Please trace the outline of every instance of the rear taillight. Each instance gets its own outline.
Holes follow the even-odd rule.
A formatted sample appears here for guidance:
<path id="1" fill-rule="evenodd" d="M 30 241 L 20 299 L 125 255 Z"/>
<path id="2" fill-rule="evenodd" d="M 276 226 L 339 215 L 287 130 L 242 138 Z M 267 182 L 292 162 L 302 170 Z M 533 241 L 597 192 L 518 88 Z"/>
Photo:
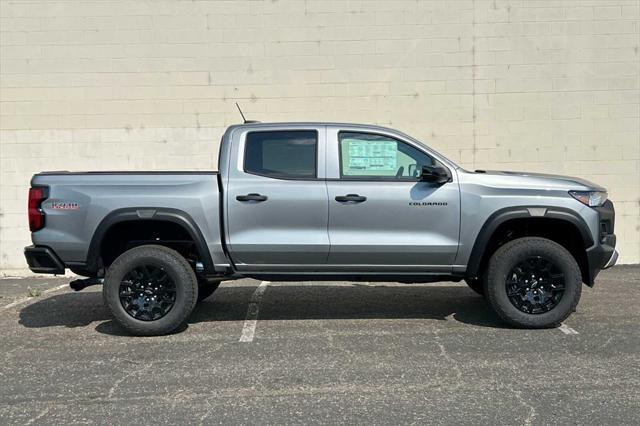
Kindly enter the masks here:
<path id="1" fill-rule="evenodd" d="M 28 208 L 29 223 L 30 231 L 33 232 L 43 228 L 45 224 L 45 215 L 41 208 L 41 204 L 47 197 L 47 188 L 43 187 L 33 187 L 29 189 Z"/>

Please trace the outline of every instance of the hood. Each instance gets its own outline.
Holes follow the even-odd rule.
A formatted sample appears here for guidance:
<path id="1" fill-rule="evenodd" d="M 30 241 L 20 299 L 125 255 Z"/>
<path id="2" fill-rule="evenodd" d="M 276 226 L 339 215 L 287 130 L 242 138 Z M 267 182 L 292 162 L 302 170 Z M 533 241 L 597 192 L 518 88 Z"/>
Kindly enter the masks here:
<path id="1" fill-rule="evenodd" d="M 499 182 L 502 181 L 509 184 L 518 184 L 528 187 L 537 186 L 542 188 L 553 189 L 582 190 L 584 191 L 588 190 L 607 191 L 603 187 L 592 182 L 581 178 L 559 175 L 523 172 L 501 171 L 477 170 L 474 172 L 466 172 L 478 178 L 483 177 L 488 180 Z"/>

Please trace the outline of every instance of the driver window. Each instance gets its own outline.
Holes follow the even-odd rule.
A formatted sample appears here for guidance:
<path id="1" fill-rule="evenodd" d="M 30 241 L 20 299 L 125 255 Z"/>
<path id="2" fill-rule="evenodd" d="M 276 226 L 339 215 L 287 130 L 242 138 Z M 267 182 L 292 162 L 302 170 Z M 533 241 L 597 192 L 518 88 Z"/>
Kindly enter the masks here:
<path id="1" fill-rule="evenodd" d="M 423 165 L 435 165 L 434 160 L 428 155 L 408 144 L 386 136 L 366 133 L 352 132 L 340 132 L 338 137 L 340 146 L 340 172 L 342 178 L 363 178 L 417 180 Z"/>

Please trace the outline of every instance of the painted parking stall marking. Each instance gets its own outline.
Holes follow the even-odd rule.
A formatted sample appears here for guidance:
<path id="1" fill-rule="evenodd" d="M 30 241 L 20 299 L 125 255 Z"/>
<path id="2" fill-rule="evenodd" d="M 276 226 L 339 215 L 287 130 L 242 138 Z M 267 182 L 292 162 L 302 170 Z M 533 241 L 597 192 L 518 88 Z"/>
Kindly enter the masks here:
<path id="1" fill-rule="evenodd" d="M 578 335 L 579 333 L 574 329 L 563 323 L 558 329 L 565 334 L 570 335 Z"/>
<path id="2" fill-rule="evenodd" d="M 24 297 L 26 298 L 19 299 L 1 307 L 0 306 L 0 310 L 7 310 L 14 307 L 22 304 L 28 302 L 32 302 L 40 299 L 37 297 Z M 59 286 L 42 291 L 41 296 L 47 294 L 66 288 L 69 288 L 69 284 L 64 284 Z"/>
<path id="3" fill-rule="evenodd" d="M 259 313 L 259 304 L 270 282 L 268 281 L 262 281 L 260 285 L 256 289 L 252 295 L 249 304 L 246 317 L 239 342 L 252 342 L 254 338 L 258 315 Z"/>

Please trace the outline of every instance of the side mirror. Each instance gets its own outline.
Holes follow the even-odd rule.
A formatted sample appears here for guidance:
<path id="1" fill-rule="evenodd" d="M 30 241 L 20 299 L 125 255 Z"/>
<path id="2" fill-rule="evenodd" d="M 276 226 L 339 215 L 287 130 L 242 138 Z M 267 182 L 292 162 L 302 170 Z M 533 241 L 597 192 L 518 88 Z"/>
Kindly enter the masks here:
<path id="1" fill-rule="evenodd" d="M 422 181 L 440 184 L 443 184 L 449 181 L 451 177 L 447 169 L 441 166 L 431 166 L 423 165 L 421 171 L 420 180 Z"/>

